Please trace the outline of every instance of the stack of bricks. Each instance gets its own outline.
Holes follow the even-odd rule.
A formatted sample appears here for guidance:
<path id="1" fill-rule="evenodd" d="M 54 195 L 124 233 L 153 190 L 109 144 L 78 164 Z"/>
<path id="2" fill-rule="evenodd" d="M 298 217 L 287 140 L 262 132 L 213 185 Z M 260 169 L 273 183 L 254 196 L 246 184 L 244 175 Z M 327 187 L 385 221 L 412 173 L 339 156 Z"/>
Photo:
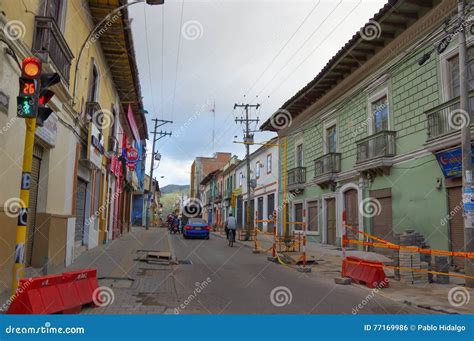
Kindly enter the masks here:
<path id="1" fill-rule="evenodd" d="M 431 260 L 431 255 L 427 254 L 422 254 L 410 250 L 402 249 L 395 255 L 395 262 L 402 270 L 395 270 L 395 278 L 403 282 L 412 284 L 419 283 L 426 283 L 431 280 L 431 275 L 424 271 L 429 271 Z M 401 246 L 413 246 L 423 248 L 430 248 L 426 243 L 424 238 L 420 233 L 409 230 L 401 234 L 395 235 L 395 243 Z M 421 269 L 423 272 L 417 271 Z"/>

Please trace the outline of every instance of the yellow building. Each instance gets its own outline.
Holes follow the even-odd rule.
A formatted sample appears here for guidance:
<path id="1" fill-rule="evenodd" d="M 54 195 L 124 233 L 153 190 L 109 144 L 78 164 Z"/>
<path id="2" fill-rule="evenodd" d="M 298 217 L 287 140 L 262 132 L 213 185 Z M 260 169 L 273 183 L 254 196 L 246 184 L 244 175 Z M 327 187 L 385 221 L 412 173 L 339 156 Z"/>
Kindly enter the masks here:
<path id="1" fill-rule="evenodd" d="M 18 204 L 25 131 L 25 121 L 16 117 L 16 100 L 20 70 L 17 62 L 28 56 L 38 56 L 43 62 L 43 72 L 59 72 L 62 82 L 54 87 L 55 95 L 48 105 L 55 111 L 37 131 L 35 141 L 28 220 L 28 240 L 22 252 L 31 275 L 37 275 L 35 268 L 46 267 L 50 273 L 57 267 L 70 264 L 81 253 L 129 231 L 131 198 L 136 176 L 119 158 L 124 148 L 143 148 L 147 133 L 131 33 L 126 10 L 119 11 L 106 20 L 99 30 L 87 38 L 97 23 L 119 6 L 119 0 L 64 1 L 60 0 L 1 0 L 0 7 L 0 225 L 0 292 L 10 289 L 11 272 L 15 250 L 16 208 Z"/>

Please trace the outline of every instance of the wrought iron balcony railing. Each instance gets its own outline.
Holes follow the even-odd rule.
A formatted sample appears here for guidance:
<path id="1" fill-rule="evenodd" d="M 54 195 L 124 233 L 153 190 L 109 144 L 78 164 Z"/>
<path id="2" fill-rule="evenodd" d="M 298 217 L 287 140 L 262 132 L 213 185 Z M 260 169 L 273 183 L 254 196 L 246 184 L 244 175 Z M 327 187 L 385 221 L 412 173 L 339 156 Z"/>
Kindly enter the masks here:
<path id="1" fill-rule="evenodd" d="M 463 123 L 473 123 L 474 99 L 474 91 L 469 92 L 469 101 L 470 107 L 469 112 L 469 116 L 460 112 L 460 98 L 458 97 L 448 101 L 425 112 L 427 119 L 428 126 L 427 127 L 427 139 L 430 140 L 455 131 L 459 131 Z"/>
<path id="2" fill-rule="evenodd" d="M 306 167 L 298 167 L 288 170 L 287 175 L 287 180 L 288 186 L 303 184 L 306 182 Z"/>
<path id="3" fill-rule="evenodd" d="M 52 62 L 67 84 L 69 83 L 71 63 L 74 56 L 73 55 L 62 33 L 55 21 L 52 17 L 36 16 L 35 19 L 35 30 L 33 40 L 33 52 L 41 58 L 45 62 Z"/>
<path id="4" fill-rule="evenodd" d="M 317 177 L 328 174 L 335 173 L 339 173 L 341 170 L 341 153 L 329 153 L 319 158 L 314 161 L 315 171 L 314 176 Z"/>
<path id="5" fill-rule="evenodd" d="M 388 131 L 384 130 L 356 142 L 357 146 L 357 163 L 359 163 L 370 160 L 382 157 L 391 157 L 396 155 L 396 142 L 395 138 L 397 133 L 393 131 Z"/>

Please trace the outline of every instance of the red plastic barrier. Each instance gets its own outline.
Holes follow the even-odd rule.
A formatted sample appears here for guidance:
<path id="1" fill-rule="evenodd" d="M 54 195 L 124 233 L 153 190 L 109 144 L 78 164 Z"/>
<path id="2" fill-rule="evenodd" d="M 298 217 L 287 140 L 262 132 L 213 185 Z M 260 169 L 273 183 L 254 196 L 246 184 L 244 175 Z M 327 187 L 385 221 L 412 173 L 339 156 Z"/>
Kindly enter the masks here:
<path id="1" fill-rule="evenodd" d="M 370 261 L 362 259 L 355 257 L 347 257 L 343 260 L 342 267 L 342 277 L 348 277 L 352 279 L 356 282 L 365 284 L 368 288 L 385 288 L 389 286 L 389 281 L 385 274 L 383 267 L 383 263 L 376 261 Z"/>
<path id="2" fill-rule="evenodd" d="M 7 314 L 43 314 L 66 313 L 75 313 L 79 312 L 84 304 L 88 304 L 93 302 L 93 293 L 98 287 L 95 268 L 83 270 L 33 278 L 21 279 L 16 293 L 8 309 Z"/>

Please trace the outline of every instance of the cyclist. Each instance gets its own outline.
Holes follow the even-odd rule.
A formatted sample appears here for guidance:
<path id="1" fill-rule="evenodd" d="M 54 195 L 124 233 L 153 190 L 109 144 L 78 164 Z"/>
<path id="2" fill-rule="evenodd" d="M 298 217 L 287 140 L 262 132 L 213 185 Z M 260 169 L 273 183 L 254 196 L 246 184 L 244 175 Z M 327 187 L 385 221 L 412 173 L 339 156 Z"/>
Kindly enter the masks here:
<path id="1" fill-rule="evenodd" d="M 233 240 L 235 240 L 236 227 L 237 227 L 236 219 L 233 217 L 232 213 L 229 213 L 229 216 L 226 222 L 225 227 L 227 238 L 228 240 L 229 238 L 229 231 L 232 230 L 233 236 Z"/>

